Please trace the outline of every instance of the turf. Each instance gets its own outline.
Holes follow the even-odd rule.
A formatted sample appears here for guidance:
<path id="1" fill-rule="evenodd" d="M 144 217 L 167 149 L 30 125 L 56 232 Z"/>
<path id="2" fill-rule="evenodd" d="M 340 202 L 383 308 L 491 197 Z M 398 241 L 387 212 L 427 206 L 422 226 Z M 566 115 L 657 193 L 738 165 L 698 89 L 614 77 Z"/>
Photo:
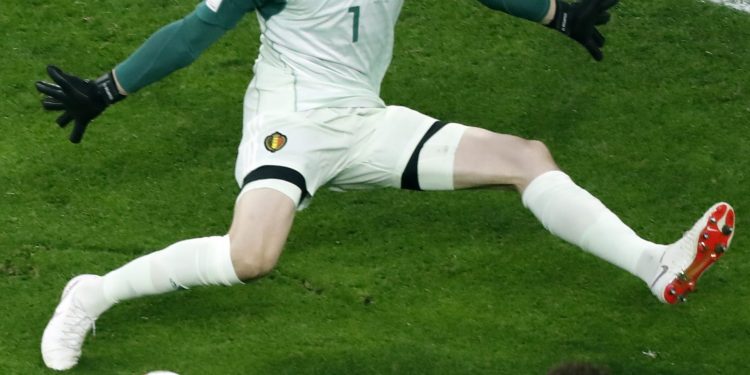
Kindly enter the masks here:
<path id="1" fill-rule="evenodd" d="M 605 33 L 608 39 L 604 62 L 594 63 L 580 47 L 550 30 L 485 9 L 471 1 L 406 1 L 399 24 L 394 62 L 382 88 L 387 103 L 404 105 L 440 118 L 545 141 L 560 165 L 644 236 L 663 243 L 674 241 L 716 200 L 730 201 L 738 211 L 740 228 L 730 253 L 707 274 L 689 303 L 675 307 L 659 305 L 639 280 L 549 235 L 510 191 L 412 192 L 385 190 L 338 193 L 321 190 L 310 208 L 300 213 L 279 266 L 270 276 L 249 285 L 232 288 L 205 288 L 122 303 L 98 320 L 96 336 L 89 338 L 76 374 L 135 374 L 161 368 L 188 374 L 540 374 L 561 361 L 588 361 L 609 367 L 615 374 L 738 374 L 746 372 L 750 345 L 749 285 L 750 264 L 742 217 L 750 202 L 748 191 L 750 115 L 750 15 L 711 4 L 680 0 L 622 2 Z M 52 62 L 79 75 L 94 77 L 124 58 L 155 29 L 189 11 L 195 3 L 158 0 L 47 2 L 4 2 L 0 9 L 1 48 L 0 71 L 0 286 L 0 374 L 47 374 L 39 353 L 39 339 L 66 280 L 79 273 L 103 273 L 131 259 L 181 239 L 225 233 L 237 189 L 233 179 L 234 157 L 241 127 L 241 103 L 257 48 L 257 24 L 250 16 L 192 66 L 114 106 L 91 127 L 83 143 L 74 146 L 40 107 L 32 82 L 44 78 L 44 65 Z"/>

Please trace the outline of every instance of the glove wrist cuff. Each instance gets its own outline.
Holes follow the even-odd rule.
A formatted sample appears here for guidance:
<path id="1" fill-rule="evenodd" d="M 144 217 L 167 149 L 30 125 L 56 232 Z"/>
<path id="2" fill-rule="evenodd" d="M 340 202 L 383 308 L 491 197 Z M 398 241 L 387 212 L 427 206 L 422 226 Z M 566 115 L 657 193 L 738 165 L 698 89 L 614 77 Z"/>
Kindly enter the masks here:
<path id="1" fill-rule="evenodd" d="M 112 71 L 110 71 L 98 78 L 94 82 L 98 88 L 102 97 L 107 101 L 107 104 L 113 104 L 122 100 L 128 96 L 122 94 L 119 90 Z"/>
<path id="2" fill-rule="evenodd" d="M 547 26 L 551 28 L 555 29 L 567 35 L 570 35 L 571 16 L 570 12 L 571 4 L 564 1 L 556 1 L 556 7 L 554 16 L 551 22 Z"/>

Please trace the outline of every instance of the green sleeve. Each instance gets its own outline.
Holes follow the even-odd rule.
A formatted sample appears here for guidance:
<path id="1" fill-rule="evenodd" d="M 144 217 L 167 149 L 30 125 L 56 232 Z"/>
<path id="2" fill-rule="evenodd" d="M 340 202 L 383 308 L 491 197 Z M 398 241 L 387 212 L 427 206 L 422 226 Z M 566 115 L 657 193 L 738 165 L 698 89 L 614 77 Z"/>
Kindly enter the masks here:
<path id="1" fill-rule="evenodd" d="M 541 22 L 549 10 L 552 0 L 478 0 L 486 6 L 492 9 L 502 11 L 511 15 L 536 22 Z"/>
<path id="2" fill-rule="evenodd" d="M 233 0 L 213 1 L 209 0 L 200 3 L 194 11 L 185 17 L 162 28 L 156 32 L 130 56 L 115 68 L 115 73 L 119 84 L 128 93 L 133 93 L 141 88 L 161 79 L 173 72 L 189 65 L 198 58 L 201 53 L 237 24 L 244 15 L 255 8 L 255 0 Z"/>

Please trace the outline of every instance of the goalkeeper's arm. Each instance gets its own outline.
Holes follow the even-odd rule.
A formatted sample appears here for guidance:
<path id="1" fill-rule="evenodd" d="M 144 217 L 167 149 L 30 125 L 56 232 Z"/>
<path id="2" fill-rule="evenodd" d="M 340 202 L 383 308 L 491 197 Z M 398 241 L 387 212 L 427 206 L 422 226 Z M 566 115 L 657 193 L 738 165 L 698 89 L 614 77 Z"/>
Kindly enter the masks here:
<path id="1" fill-rule="evenodd" d="M 256 0 L 225 0 L 221 1 L 204 1 L 189 15 L 158 30 L 128 58 L 111 71 L 96 80 L 86 80 L 66 73 L 54 66 L 48 66 L 48 73 L 55 83 L 37 82 L 36 89 L 47 96 L 41 101 L 45 110 L 62 111 L 56 122 L 62 127 L 75 120 L 75 127 L 70 137 L 71 142 L 77 143 L 81 140 L 88 124 L 110 105 L 125 98 L 127 94 L 135 92 L 141 88 L 161 79 L 173 72 L 190 64 L 197 59 L 200 54 L 236 25 L 243 16 L 255 8 Z"/>
<path id="2" fill-rule="evenodd" d="M 201 53 L 214 43 L 229 30 L 233 28 L 246 13 L 254 9 L 254 1 L 242 0 L 223 0 L 215 11 L 204 2 L 199 5 L 196 10 L 185 17 L 162 28 L 155 33 L 139 48 L 129 57 L 114 69 L 114 76 L 123 94 L 135 92 L 141 88 L 161 79 L 173 72 L 189 65 L 198 58 Z"/>
<path id="3" fill-rule="evenodd" d="M 501 11 L 522 18 L 541 23 L 559 31 L 578 42 L 585 47 L 595 60 L 602 60 L 603 56 L 601 49 L 604 45 L 605 40 L 601 33 L 597 30 L 596 26 L 606 24 L 610 18 L 608 10 L 617 4 L 619 0 L 583 0 L 573 3 L 569 3 L 562 0 L 479 0 L 482 4 L 492 9 Z"/>

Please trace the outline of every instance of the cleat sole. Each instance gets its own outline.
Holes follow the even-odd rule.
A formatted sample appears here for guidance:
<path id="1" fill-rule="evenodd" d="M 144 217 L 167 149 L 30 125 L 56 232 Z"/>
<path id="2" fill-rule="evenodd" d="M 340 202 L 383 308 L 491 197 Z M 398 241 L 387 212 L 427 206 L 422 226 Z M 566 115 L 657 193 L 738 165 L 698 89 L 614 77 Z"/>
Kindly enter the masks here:
<path id="1" fill-rule="evenodd" d="M 726 203 L 720 203 L 714 207 L 710 214 L 705 227 L 702 231 L 702 240 L 696 244 L 696 254 L 691 264 L 670 283 L 666 287 L 663 295 L 666 302 L 672 304 L 686 301 L 686 295 L 695 290 L 696 283 L 703 273 L 721 257 L 725 254 L 729 247 L 734 234 L 735 218 L 735 213 L 732 207 Z"/>
<path id="2" fill-rule="evenodd" d="M 726 247 L 725 246 L 721 244 L 717 244 L 715 250 L 715 251 L 717 254 L 724 253 L 726 251 Z"/>

